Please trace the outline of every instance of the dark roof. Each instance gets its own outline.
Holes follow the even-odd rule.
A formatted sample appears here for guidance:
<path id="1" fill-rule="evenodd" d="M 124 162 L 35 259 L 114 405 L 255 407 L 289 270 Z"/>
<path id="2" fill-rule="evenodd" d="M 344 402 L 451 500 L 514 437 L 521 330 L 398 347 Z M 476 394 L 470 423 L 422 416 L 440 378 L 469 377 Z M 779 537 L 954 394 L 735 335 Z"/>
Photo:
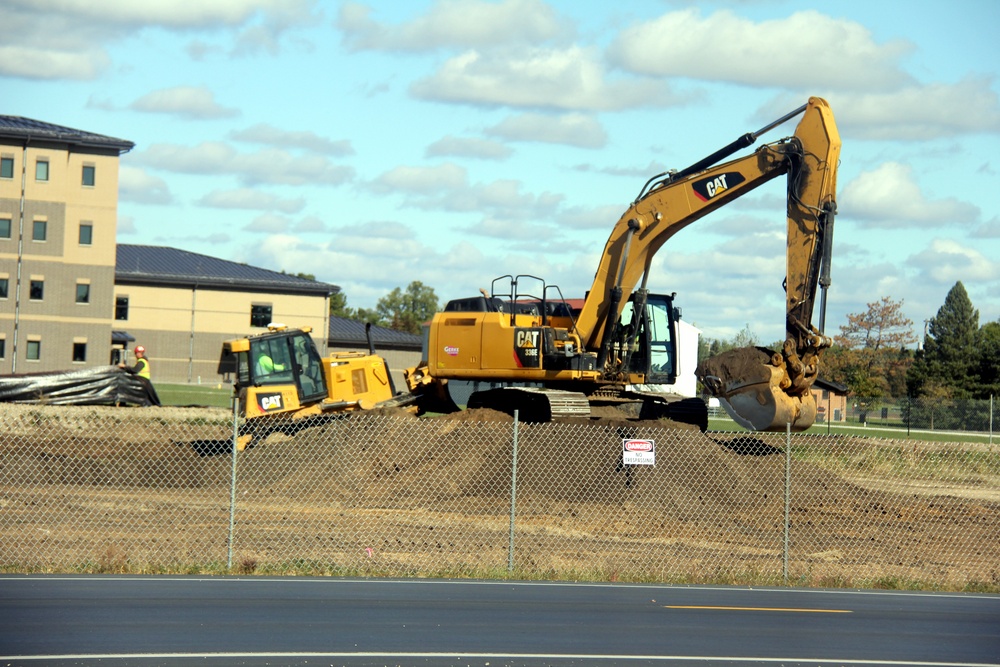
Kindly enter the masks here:
<path id="1" fill-rule="evenodd" d="M 51 141 L 89 148 L 112 149 L 122 153 L 126 152 L 134 148 L 134 142 L 18 116 L 0 115 L 0 138 L 14 139 L 20 142 L 27 140 Z"/>
<path id="2" fill-rule="evenodd" d="M 832 391 L 837 394 L 841 394 L 846 395 L 849 390 L 849 386 L 836 382 L 817 377 L 814 383 L 814 387 L 828 391 Z"/>
<path id="3" fill-rule="evenodd" d="M 190 252 L 174 248 L 138 245 L 118 244 L 115 277 L 116 282 L 126 284 L 159 285 L 190 288 L 197 287 L 212 287 L 266 292 L 326 295 L 340 292 L 338 286 Z"/>
<path id="4" fill-rule="evenodd" d="M 349 346 L 356 346 L 366 349 L 368 344 L 365 329 L 366 323 L 334 316 L 330 316 L 328 343 Z M 371 329 L 373 342 L 377 351 L 380 345 L 385 346 L 402 347 L 418 350 L 422 348 L 422 336 L 398 331 L 373 325 Z"/>

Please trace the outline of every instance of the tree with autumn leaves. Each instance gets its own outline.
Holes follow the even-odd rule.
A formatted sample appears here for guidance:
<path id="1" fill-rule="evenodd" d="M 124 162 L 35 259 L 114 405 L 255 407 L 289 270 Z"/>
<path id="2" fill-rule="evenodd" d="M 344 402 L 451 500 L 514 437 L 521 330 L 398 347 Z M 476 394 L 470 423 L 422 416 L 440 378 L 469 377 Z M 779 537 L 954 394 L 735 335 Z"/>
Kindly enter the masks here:
<path id="1" fill-rule="evenodd" d="M 821 375 L 825 378 L 847 385 L 852 395 L 873 398 L 905 395 L 905 373 L 912 360 L 912 352 L 908 347 L 918 341 L 912 330 L 913 322 L 902 313 L 903 300 L 895 301 L 888 297 L 883 297 L 878 301 L 868 303 L 866 312 L 847 315 L 847 324 L 840 326 L 840 334 L 833 337 L 835 345 L 823 354 Z"/>

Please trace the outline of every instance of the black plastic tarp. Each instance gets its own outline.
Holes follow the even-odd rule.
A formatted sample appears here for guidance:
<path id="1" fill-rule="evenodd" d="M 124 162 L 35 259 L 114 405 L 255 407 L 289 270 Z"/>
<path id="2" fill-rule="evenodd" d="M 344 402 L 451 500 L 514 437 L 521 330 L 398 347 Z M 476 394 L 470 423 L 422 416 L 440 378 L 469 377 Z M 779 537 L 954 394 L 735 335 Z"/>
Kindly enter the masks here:
<path id="1" fill-rule="evenodd" d="M 160 402 L 157 393 L 149 380 L 116 366 L 108 366 L 72 371 L 0 376 L 0 402 L 24 403 L 58 405 L 120 405 L 159 406 Z"/>

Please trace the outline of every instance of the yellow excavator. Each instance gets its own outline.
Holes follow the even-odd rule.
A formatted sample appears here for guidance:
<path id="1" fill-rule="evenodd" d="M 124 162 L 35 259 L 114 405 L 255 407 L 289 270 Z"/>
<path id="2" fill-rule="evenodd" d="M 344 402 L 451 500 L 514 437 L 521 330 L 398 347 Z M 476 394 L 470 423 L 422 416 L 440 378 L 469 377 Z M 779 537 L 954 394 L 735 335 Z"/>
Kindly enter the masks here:
<path id="1" fill-rule="evenodd" d="M 787 177 L 786 341 L 779 352 L 745 347 L 706 361 L 696 371 L 702 383 L 741 424 L 756 430 L 804 430 L 814 423 L 816 409 L 810 388 L 818 373 L 820 352 L 832 343 L 811 322 L 817 287 L 823 286 L 822 306 L 825 311 L 834 218 L 836 179 L 841 143 L 828 102 L 813 96 L 808 103 L 754 133 L 747 134 L 687 168 L 652 177 L 613 228 L 581 310 L 573 311 L 559 289 L 532 275 L 502 276 L 478 296 L 452 301 L 430 322 L 424 363 L 405 372 L 410 392 L 421 395 L 425 409 L 447 412 L 456 408 L 447 391 L 448 380 L 491 383 L 494 387 L 471 394 L 466 405 L 519 413 L 524 421 L 545 421 L 561 417 L 594 416 L 602 405 L 619 408 L 639 418 L 665 417 L 707 426 L 707 410 L 702 399 L 675 400 L 671 394 L 642 390 L 645 385 L 673 384 L 677 379 L 678 311 L 671 295 L 650 294 L 646 287 L 653 255 L 679 230 L 782 174 Z M 722 162 L 755 142 L 758 136 L 801 114 L 794 135 L 760 147 L 748 155 Z"/>
<path id="2" fill-rule="evenodd" d="M 234 388 L 240 416 L 245 418 L 245 425 L 236 442 L 240 450 L 271 432 L 278 431 L 291 432 L 316 423 L 317 419 L 381 407 L 404 407 L 416 401 L 416 396 L 396 393 L 386 360 L 374 352 L 369 323 L 366 327 L 369 347 L 368 353 L 356 351 L 334 353 L 324 358 L 319 355 L 308 327 L 290 328 L 282 324 L 270 324 L 266 333 L 224 341 L 218 372 L 235 374 Z"/>

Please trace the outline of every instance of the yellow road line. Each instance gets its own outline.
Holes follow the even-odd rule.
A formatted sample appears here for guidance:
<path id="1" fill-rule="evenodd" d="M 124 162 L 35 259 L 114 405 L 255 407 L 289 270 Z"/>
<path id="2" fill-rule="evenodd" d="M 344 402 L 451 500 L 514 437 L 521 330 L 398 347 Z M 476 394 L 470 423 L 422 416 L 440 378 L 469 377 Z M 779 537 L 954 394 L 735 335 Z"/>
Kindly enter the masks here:
<path id="1" fill-rule="evenodd" d="M 705 606 L 683 605 L 665 605 L 664 608 L 675 609 L 691 609 L 714 610 L 749 611 L 785 612 L 808 613 L 854 613 L 850 610 L 830 609 L 787 608 L 748 607 L 726 606 Z"/>

